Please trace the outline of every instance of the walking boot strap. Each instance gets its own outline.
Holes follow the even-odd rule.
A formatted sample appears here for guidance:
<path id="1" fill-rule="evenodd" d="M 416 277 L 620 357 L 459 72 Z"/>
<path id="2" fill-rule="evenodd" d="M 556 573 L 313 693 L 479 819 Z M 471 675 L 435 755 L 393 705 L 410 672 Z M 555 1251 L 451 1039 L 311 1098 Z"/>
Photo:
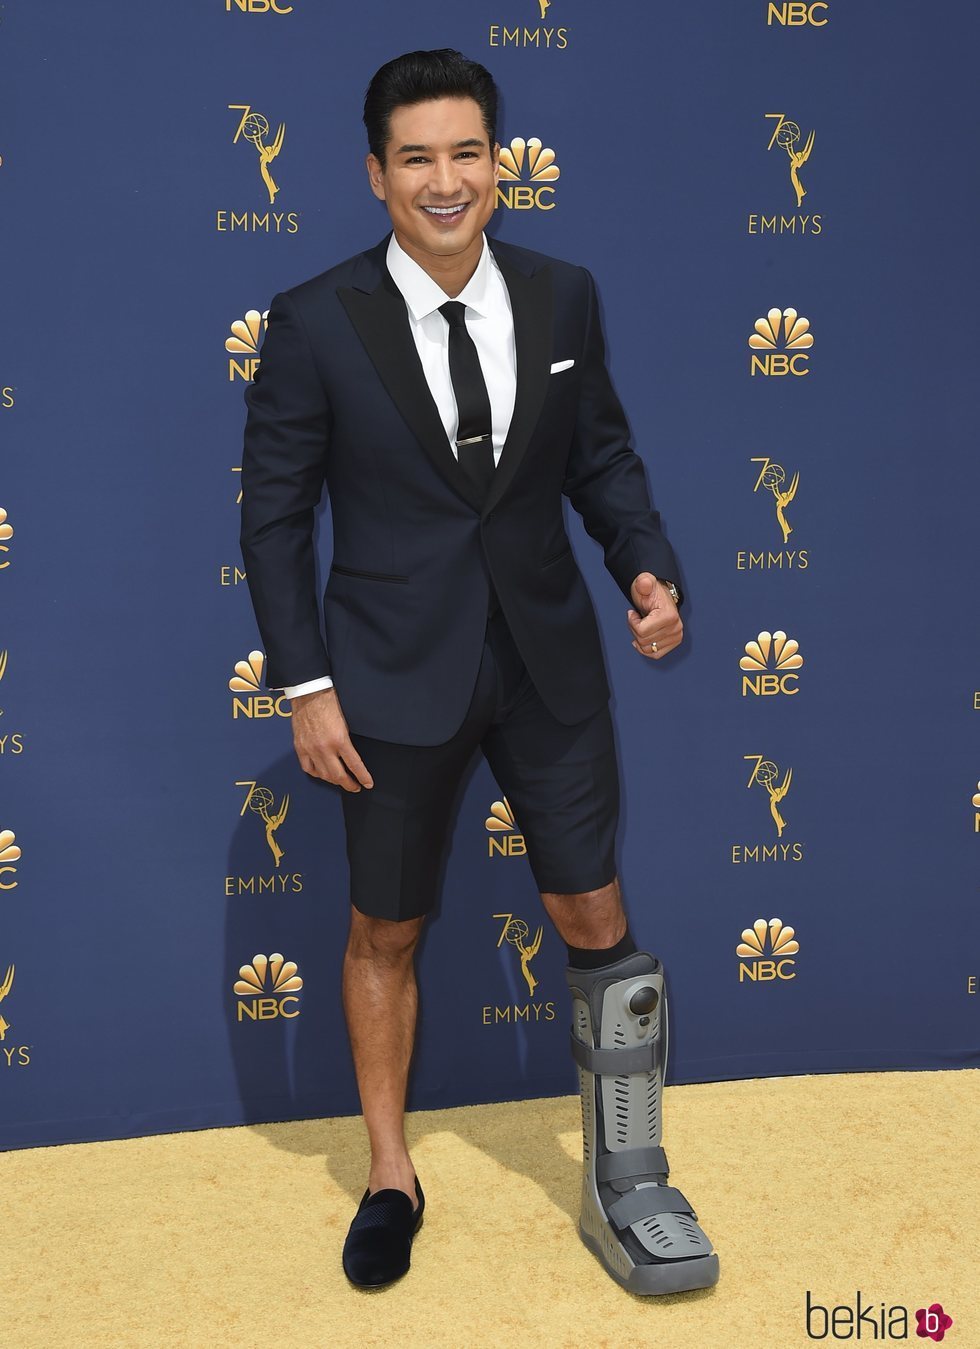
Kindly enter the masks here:
<path id="1" fill-rule="evenodd" d="M 658 1051 L 658 1040 L 652 1040 L 642 1045 L 623 1048 L 594 1048 L 578 1040 L 572 1030 L 570 1034 L 571 1051 L 576 1063 L 585 1070 L 594 1074 L 611 1076 L 660 1070 L 662 1064 Z"/>

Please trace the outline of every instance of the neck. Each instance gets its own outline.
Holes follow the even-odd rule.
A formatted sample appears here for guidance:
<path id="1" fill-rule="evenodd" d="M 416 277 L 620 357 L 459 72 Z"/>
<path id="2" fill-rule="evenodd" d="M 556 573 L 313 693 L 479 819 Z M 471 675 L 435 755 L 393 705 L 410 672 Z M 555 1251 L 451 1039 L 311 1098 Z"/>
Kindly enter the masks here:
<path id="1" fill-rule="evenodd" d="M 475 272 L 483 250 L 483 235 L 481 231 L 462 253 L 451 255 L 441 255 L 422 250 L 403 238 L 394 230 L 397 243 L 440 287 L 451 298 L 456 298 Z"/>

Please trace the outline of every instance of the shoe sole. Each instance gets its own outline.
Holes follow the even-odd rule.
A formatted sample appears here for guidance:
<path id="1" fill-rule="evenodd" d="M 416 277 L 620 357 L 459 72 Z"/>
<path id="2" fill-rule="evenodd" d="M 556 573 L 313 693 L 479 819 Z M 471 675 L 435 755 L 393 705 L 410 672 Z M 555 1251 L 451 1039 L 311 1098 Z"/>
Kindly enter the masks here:
<path id="1" fill-rule="evenodd" d="M 713 1286 L 718 1282 L 720 1271 L 717 1253 L 694 1259 L 634 1266 L 627 1277 L 623 1277 L 606 1262 L 600 1244 L 579 1224 L 579 1232 L 583 1243 L 593 1253 L 610 1276 L 630 1292 L 640 1295 L 656 1295 L 693 1290 Z"/>

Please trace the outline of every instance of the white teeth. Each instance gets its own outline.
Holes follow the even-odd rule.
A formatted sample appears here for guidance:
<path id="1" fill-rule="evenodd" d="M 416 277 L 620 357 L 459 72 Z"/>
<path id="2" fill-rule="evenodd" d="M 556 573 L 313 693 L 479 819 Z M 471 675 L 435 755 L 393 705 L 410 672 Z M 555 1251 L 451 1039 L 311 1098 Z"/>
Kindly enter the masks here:
<path id="1" fill-rule="evenodd" d="M 423 207 L 423 209 L 430 213 L 446 215 L 458 213 L 466 205 L 465 203 L 454 207 L 446 208 Z"/>

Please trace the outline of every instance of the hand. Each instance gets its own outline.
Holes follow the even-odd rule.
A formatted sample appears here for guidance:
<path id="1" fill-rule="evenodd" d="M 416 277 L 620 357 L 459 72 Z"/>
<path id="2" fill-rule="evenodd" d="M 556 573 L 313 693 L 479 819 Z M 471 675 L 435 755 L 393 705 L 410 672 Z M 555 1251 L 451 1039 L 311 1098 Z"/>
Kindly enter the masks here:
<path id="1" fill-rule="evenodd" d="M 291 700 L 292 723 L 294 746 L 300 765 L 305 772 L 342 787 L 347 791 L 358 792 L 363 787 L 373 788 L 374 781 L 352 743 L 335 686 L 301 695 Z"/>
<path id="2" fill-rule="evenodd" d="M 627 621 L 634 639 L 632 645 L 646 657 L 657 660 L 679 645 L 683 637 L 683 625 L 676 605 L 668 590 L 649 572 L 639 574 L 632 583 L 631 596 L 636 608 L 627 610 Z M 651 643 L 656 643 L 657 651 L 650 651 Z"/>

